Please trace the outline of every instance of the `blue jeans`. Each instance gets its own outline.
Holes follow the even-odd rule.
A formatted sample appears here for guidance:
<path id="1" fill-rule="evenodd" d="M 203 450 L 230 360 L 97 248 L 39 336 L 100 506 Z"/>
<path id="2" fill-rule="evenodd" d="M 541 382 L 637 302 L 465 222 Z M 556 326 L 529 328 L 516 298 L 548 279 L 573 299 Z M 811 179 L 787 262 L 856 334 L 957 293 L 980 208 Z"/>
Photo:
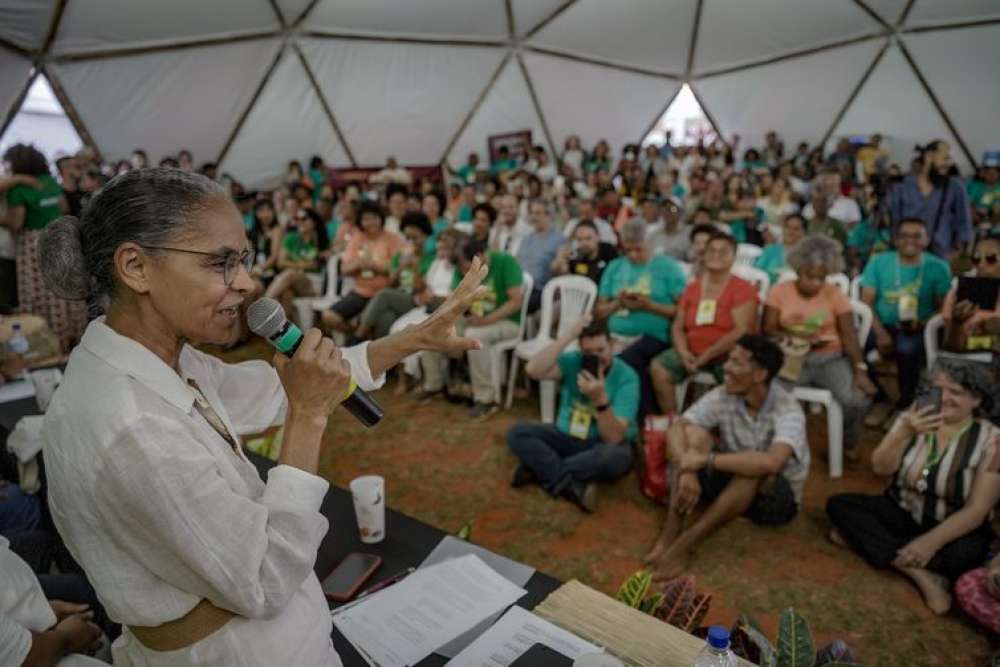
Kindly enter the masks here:
<path id="1" fill-rule="evenodd" d="M 541 486 L 553 496 L 558 496 L 570 483 L 580 483 L 596 480 L 614 480 L 624 475 L 630 470 L 633 456 L 631 443 L 609 445 L 598 439 L 581 440 L 564 433 L 553 425 L 530 423 L 517 423 L 507 433 L 507 444 L 515 456 L 539 478 Z"/>
<path id="2" fill-rule="evenodd" d="M 42 505 L 40 499 L 35 495 L 25 494 L 17 484 L 8 483 L 0 487 L 0 535 L 7 536 L 14 533 L 33 530 L 38 527 L 42 520 Z"/>
<path id="3" fill-rule="evenodd" d="M 913 403 L 922 372 L 926 363 L 926 354 L 922 329 L 914 333 L 909 333 L 892 326 L 885 326 L 887 331 L 894 341 L 894 353 L 897 369 L 897 376 L 899 391 L 899 398 L 895 405 L 896 409 L 905 410 Z M 888 396 L 879 382 L 874 368 L 869 368 L 869 376 L 879 391 L 876 400 L 888 400 Z M 869 335 L 865 348 L 866 353 L 876 348 L 874 332 Z"/>

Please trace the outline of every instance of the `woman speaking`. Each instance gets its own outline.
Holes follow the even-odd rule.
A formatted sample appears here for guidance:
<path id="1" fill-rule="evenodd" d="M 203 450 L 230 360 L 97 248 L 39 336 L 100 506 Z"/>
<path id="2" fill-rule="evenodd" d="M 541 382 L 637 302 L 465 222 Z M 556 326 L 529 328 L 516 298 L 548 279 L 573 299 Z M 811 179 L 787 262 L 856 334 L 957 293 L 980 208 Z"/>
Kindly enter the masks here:
<path id="1" fill-rule="evenodd" d="M 47 284 L 61 295 L 101 303 L 107 315 L 91 323 L 69 360 L 64 379 L 47 412 L 43 431 L 52 515 L 72 554 L 85 568 L 110 616 L 127 627 L 112 649 L 116 665 L 340 665 L 330 639 L 332 621 L 312 565 L 329 523 L 318 511 L 329 484 L 316 474 L 326 425 L 352 377 L 366 391 L 382 385 L 384 371 L 419 349 L 458 352 L 478 347 L 476 342 L 456 336 L 453 323 L 476 297 L 487 269 L 477 263 L 445 304 L 424 323 L 387 338 L 341 350 L 315 330 L 309 331 L 292 359 L 276 354 L 273 368 L 261 360 L 229 365 L 194 349 L 200 344 L 227 344 L 238 334 L 241 306 L 255 286 L 248 271 L 253 258 L 239 213 L 219 185 L 201 176 L 170 169 L 142 169 L 115 178 L 94 196 L 82 219 L 65 218 L 49 227 L 41 244 Z M 237 436 L 284 423 L 282 457 L 264 484 L 242 450 Z"/>

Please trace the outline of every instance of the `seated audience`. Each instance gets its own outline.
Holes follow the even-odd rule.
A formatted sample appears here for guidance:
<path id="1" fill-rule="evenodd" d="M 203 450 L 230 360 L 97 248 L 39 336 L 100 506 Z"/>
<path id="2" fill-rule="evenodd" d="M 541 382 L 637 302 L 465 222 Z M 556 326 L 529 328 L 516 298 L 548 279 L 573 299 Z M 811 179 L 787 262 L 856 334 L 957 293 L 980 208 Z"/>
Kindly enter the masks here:
<path id="1" fill-rule="evenodd" d="M 594 201 L 591 197 L 581 197 L 577 209 L 578 215 L 567 223 L 563 229 L 564 235 L 568 238 L 572 238 L 575 227 L 581 220 L 591 220 L 596 227 L 601 241 L 617 247 L 619 243 L 618 235 L 611 223 L 604 219 L 597 216 Z"/>
<path id="2" fill-rule="evenodd" d="M 816 180 L 815 192 L 824 194 L 826 198 L 826 215 L 838 221 L 843 225 L 851 227 L 862 219 L 859 204 L 852 198 L 844 195 L 842 188 L 842 176 L 836 168 L 830 167 L 821 172 Z M 815 219 L 818 213 L 815 209 L 816 201 L 814 197 L 805 207 L 802 212 L 804 218 L 811 222 Z"/>
<path id="3" fill-rule="evenodd" d="M 654 577 L 658 582 L 672 579 L 686 572 L 698 545 L 717 530 L 741 515 L 760 525 L 779 525 L 791 521 L 798 512 L 810 462 L 804 415 L 798 401 L 775 380 L 784 360 L 778 345 L 759 335 L 744 335 L 730 352 L 724 367 L 724 384 L 708 392 L 670 426 L 668 433 L 670 487 L 671 493 L 666 523 L 653 549 L 644 560 L 654 568 Z M 696 520 L 691 515 L 698 503 L 708 506 Z"/>
<path id="4" fill-rule="evenodd" d="M 616 480 L 631 469 L 633 443 L 637 434 L 636 419 L 639 397 L 639 382 L 635 373 L 627 364 L 614 357 L 605 320 L 591 321 L 588 314 L 568 332 L 535 355 L 527 364 L 526 373 L 535 380 L 551 380 L 560 382 L 560 408 L 556 425 L 520 423 L 512 427 L 507 435 L 508 446 L 520 462 L 511 483 L 514 488 L 537 482 L 554 497 L 565 497 L 589 514 L 596 509 L 596 480 Z M 579 351 L 565 351 L 572 342 L 579 342 Z"/>
<path id="5" fill-rule="evenodd" d="M 516 254 L 517 259 L 524 271 L 531 275 L 534 281 L 532 292 L 529 296 L 528 312 L 532 313 L 540 307 L 541 293 L 552 274 L 552 265 L 561 247 L 566 243 L 566 239 L 553 222 L 554 206 L 546 200 L 536 199 L 530 202 L 529 214 L 533 227 L 533 232 L 524 238 Z"/>
<path id="6" fill-rule="evenodd" d="M 770 189 L 765 195 L 756 200 L 756 208 L 762 212 L 761 222 L 765 229 L 772 237 L 772 243 L 778 243 L 782 242 L 783 223 L 787 216 L 798 213 L 799 207 L 792 199 L 792 195 L 787 180 L 780 176 L 773 179 Z"/>
<path id="7" fill-rule="evenodd" d="M 475 205 L 472 210 L 472 226 L 471 233 L 472 237 L 483 242 L 488 244 L 494 223 L 497 218 L 497 213 L 493 206 L 487 203 L 481 203 Z"/>
<path id="8" fill-rule="evenodd" d="M 500 396 L 496 395 L 490 360 L 490 345 L 495 342 L 513 338 L 519 330 L 522 300 L 527 297 L 522 290 L 523 272 L 516 259 L 507 253 L 491 251 L 480 241 L 465 239 L 458 248 L 457 263 L 459 271 L 455 272 L 453 286 L 457 284 L 477 256 L 488 265 L 488 274 L 483 284 L 487 289 L 486 294 L 471 306 L 463 321 L 465 337 L 480 341 L 482 349 L 467 351 L 474 403 L 469 415 L 476 420 L 485 420 L 498 411 Z M 444 367 L 446 359 L 440 353 L 424 352 L 421 359 L 421 369 L 424 377 L 423 394 L 434 394 L 443 391 L 445 384 Z"/>
<path id="9" fill-rule="evenodd" d="M 682 210 L 674 200 L 668 198 L 663 200 L 660 208 L 662 219 L 662 226 L 648 234 L 648 241 L 653 253 L 657 255 L 666 255 L 678 261 L 686 261 L 691 247 L 690 230 L 684 223 Z"/>
<path id="10" fill-rule="evenodd" d="M 946 350 L 957 353 L 983 351 L 1000 352 L 1000 294 L 996 304 L 991 308 L 985 309 L 967 299 L 957 302 L 957 286 L 947 292 L 941 311 L 946 323 L 942 346 Z M 977 239 L 973 251 L 972 258 L 976 277 L 1000 281 L 1000 235 L 991 234 Z"/>
<path id="11" fill-rule="evenodd" d="M 995 636 L 1000 635 L 1000 558 L 993 556 L 988 565 L 971 570 L 960 577 L 955 585 L 955 595 L 959 604 L 968 616 L 985 628 Z"/>
<path id="12" fill-rule="evenodd" d="M 645 239 L 645 223 L 637 218 L 624 223 L 621 234 L 623 255 L 609 263 L 601 279 L 595 313 L 598 319 L 609 318 L 609 330 L 619 341 L 617 349 L 644 336 L 650 337 L 664 346 L 669 343 L 669 321 L 676 313 L 676 303 L 687 281 L 677 261 L 664 256 L 653 256 Z"/>
<path id="13" fill-rule="evenodd" d="M 731 349 L 744 334 L 753 333 L 756 328 L 758 297 L 756 288 L 746 281 L 731 274 L 736 255 L 737 246 L 733 237 L 717 231 L 709 241 L 705 253 L 704 272 L 686 287 L 678 303 L 678 316 L 672 320 L 672 347 L 656 356 L 648 368 L 659 406 L 663 413 L 672 414 L 680 407 L 675 404 L 675 385 L 696 373 L 703 371 L 712 375 L 718 383 L 722 381 L 724 361 Z"/>
<path id="14" fill-rule="evenodd" d="M 861 277 L 861 297 L 873 310 L 872 340 L 869 347 L 876 347 L 883 359 L 894 358 L 898 375 L 899 397 L 895 404 L 895 410 L 904 410 L 912 403 L 921 373 L 925 366 L 924 328 L 927 322 L 940 308 L 951 282 L 951 269 L 945 261 L 925 251 L 930 242 L 922 221 L 915 219 L 901 221 L 895 232 L 895 250 L 882 253 L 871 258 Z M 882 410 L 873 410 L 868 423 L 879 427 L 889 416 Z M 877 399 L 888 401 L 887 393 L 881 389 Z"/>
<path id="15" fill-rule="evenodd" d="M 841 271 L 843 262 L 837 242 L 823 236 L 805 238 L 789 253 L 788 262 L 797 275 L 796 280 L 778 284 L 769 292 L 764 311 L 763 333 L 779 342 L 785 357 L 785 364 L 779 376 L 788 386 L 812 386 L 829 390 L 842 408 L 844 419 L 843 445 L 846 457 L 855 461 L 862 423 L 876 389 L 867 374 L 868 369 L 859 344 L 851 303 L 838 287 L 826 281 L 827 275 Z"/>
<path id="16" fill-rule="evenodd" d="M 256 255 L 253 278 L 259 283 L 258 292 L 263 293 L 264 289 L 273 279 L 278 267 L 278 262 L 285 232 L 278 222 L 272 202 L 267 199 L 260 199 L 255 204 L 252 212 L 253 220 L 248 236 L 252 250 Z"/>
<path id="17" fill-rule="evenodd" d="M 875 568 L 893 568 L 911 579 L 921 592 L 928 607 L 936 614 L 946 613 L 951 607 L 950 586 L 962 574 L 983 564 L 995 537 L 991 525 L 993 510 L 1000 498 L 1000 461 L 997 449 L 998 429 L 979 414 L 989 411 L 995 389 L 988 368 L 977 363 L 940 359 L 931 373 L 931 386 L 941 391 L 940 411 L 934 404 L 920 407 L 919 403 L 902 413 L 871 456 L 873 472 L 891 480 L 881 495 L 841 494 L 829 498 L 826 511 L 833 525 L 830 537 L 833 542 L 851 548 Z"/>
<path id="18" fill-rule="evenodd" d="M 551 268 L 554 276 L 570 275 L 579 275 L 588 277 L 598 285 L 604 272 L 610 262 L 617 258 L 618 254 L 614 246 L 601 241 L 595 224 L 589 220 L 582 220 L 574 227 L 571 243 L 562 246 L 553 262 Z"/>
<path id="19" fill-rule="evenodd" d="M 768 274 L 771 285 L 776 285 L 779 281 L 780 275 L 791 270 L 785 258 L 795 245 L 805 237 L 805 221 L 798 213 L 793 213 L 784 217 L 781 223 L 781 241 L 765 246 L 761 254 L 754 262 L 755 267 L 764 271 Z"/>
<path id="20" fill-rule="evenodd" d="M 376 184 L 387 184 L 394 183 L 402 185 L 409 185 L 412 181 L 412 176 L 406 168 L 399 165 L 395 157 L 389 156 L 387 159 L 386 166 L 375 174 L 369 177 L 369 182 Z"/>
<path id="21" fill-rule="evenodd" d="M 384 214 L 379 204 L 364 202 L 359 206 L 361 225 L 360 232 L 353 235 L 342 258 L 340 273 L 344 276 L 354 278 L 354 288 L 322 315 L 322 322 L 327 328 L 346 333 L 353 333 L 354 327 L 349 322 L 361 313 L 372 298 L 389 284 L 390 260 L 400 250 L 403 243 L 400 236 L 383 230 Z"/>
<path id="22" fill-rule="evenodd" d="M 433 254 L 438 235 L 445 230 L 451 227 L 451 223 L 444 215 L 446 203 L 443 195 L 436 190 L 432 190 L 424 195 L 422 203 L 422 211 L 426 215 L 432 226 L 432 235 L 426 242 L 426 251 Z"/>
<path id="23" fill-rule="evenodd" d="M 313 284 L 308 275 L 320 269 L 318 259 L 320 248 L 320 241 L 317 229 L 322 222 L 318 215 L 310 209 L 301 208 L 296 214 L 295 225 L 284 235 L 277 259 L 277 268 L 280 272 L 267 287 L 265 296 L 279 301 L 288 313 L 292 313 L 291 306 L 295 297 L 314 296 L 315 292 Z"/>
<path id="24" fill-rule="evenodd" d="M 519 217 L 517 199 L 512 194 L 500 196 L 497 223 L 493 227 L 490 234 L 489 246 L 491 250 L 505 252 L 509 254 L 516 255 L 523 239 L 534 231 L 532 225 Z"/>
<path id="25" fill-rule="evenodd" d="M 687 261 L 691 264 L 691 271 L 692 277 L 696 277 L 702 273 L 704 254 L 708 241 L 715 233 L 720 231 L 720 227 L 714 224 L 708 223 L 700 223 L 694 225 L 690 230 L 689 235 L 691 244 L 688 253 Z"/>
<path id="26" fill-rule="evenodd" d="M 807 232 L 809 236 L 827 236 L 834 239 L 843 245 L 847 239 L 847 229 L 843 221 L 831 215 L 829 206 L 830 196 L 821 188 L 814 191 L 809 210 L 813 211 L 811 217 L 806 217 L 809 221 Z"/>
<path id="27" fill-rule="evenodd" d="M 393 323 L 416 306 L 415 296 L 425 289 L 424 278 L 436 256 L 425 251 L 425 244 L 433 231 L 429 221 L 423 213 L 408 213 L 402 218 L 401 229 L 406 242 L 403 248 L 395 253 L 390 261 L 388 286 L 377 293 L 368 303 L 361 315 L 356 337 L 362 340 L 386 337 Z"/>

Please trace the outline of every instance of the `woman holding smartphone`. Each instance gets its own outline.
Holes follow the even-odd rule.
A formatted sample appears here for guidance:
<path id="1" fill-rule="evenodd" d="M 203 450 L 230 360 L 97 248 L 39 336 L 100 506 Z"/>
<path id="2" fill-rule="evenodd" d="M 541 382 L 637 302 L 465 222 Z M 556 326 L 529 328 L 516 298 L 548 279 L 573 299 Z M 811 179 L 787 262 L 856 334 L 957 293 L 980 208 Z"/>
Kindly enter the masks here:
<path id="1" fill-rule="evenodd" d="M 946 613 L 951 607 L 950 586 L 959 576 L 984 562 L 994 535 L 991 526 L 993 509 L 1000 497 L 1000 460 L 996 440 L 1000 430 L 978 415 L 987 408 L 994 389 L 988 368 L 977 363 L 940 359 L 931 373 L 931 390 L 939 396 L 922 405 L 920 399 L 908 410 L 902 413 L 871 456 L 874 473 L 890 478 L 888 486 L 882 495 L 841 494 L 830 497 L 826 509 L 833 526 L 829 539 L 856 552 L 876 568 L 892 567 L 912 580 L 921 592 L 928 607 L 936 614 Z"/>
<path id="2" fill-rule="evenodd" d="M 82 219 L 64 218 L 48 227 L 41 246 L 47 284 L 65 297 L 87 298 L 104 306 L 107 315 L 90 323 L 45 416 L 43 431 L 51 514 L 72 555 L 82 565 L 112 619 L 126 626 L 112 649 L 118 666 L 257 665 L 329 666 L 341 664 L 330 640 L 331 620 L 313 565 L 329 524 L 319 510 L 329 482 L 317 475 L 325 430 L 352 378 L 365 390 L 380 387 L 385 370 L 418 349 L 460 353 L 478 345 L 454 334 L 454 322 L 473 300 L 486 270 L 476 262 L 452 297 L 427 322 L 388 338 L 341 350 L 314 328 L 306 333 L 293 358 L 275 354 L 273 368 L 262 360 L 230 365 L 195 349 L 196 345 L 228 343 L 239 331 L 240 306 L 255 287 L 249 272 L 254 260 L 238 211 L 219 185 L 204 177 L 173 169 L 140 169 L 115 178 L 94 196 Z M 263 482 L 243 451 L 238 436 L 284 424 L 284 441 L 279 463 Z"/>

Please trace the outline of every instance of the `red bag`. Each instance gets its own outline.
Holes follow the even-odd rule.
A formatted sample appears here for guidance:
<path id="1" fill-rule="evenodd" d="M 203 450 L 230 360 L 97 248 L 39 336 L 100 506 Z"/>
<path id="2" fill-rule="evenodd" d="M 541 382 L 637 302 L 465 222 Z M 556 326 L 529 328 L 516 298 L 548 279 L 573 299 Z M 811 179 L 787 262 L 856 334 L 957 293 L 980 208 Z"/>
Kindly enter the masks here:
<path id="1" fill-rule="evenodd" d="M 662 504 L 667 504 L 669 497 L 669 483 L 667 473 L 667 430 L 676 417 L 657 415 L 650 415 L 646 417 L 642 438 L 642 444 L 643 462 L 640 468 L 639 483 L 641 492 L 651 499 Z"/>

